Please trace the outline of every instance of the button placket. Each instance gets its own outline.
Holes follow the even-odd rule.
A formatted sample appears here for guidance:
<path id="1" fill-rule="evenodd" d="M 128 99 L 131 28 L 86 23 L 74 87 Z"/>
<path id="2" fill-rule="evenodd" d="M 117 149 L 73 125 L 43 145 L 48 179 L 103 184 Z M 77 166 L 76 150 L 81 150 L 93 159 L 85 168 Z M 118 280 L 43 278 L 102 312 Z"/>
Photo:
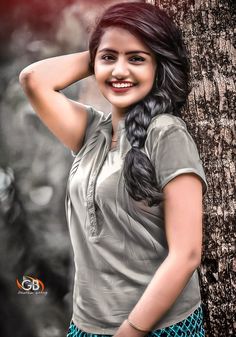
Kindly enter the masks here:
<path id="1" fill-rule="evenodd" d="M 94 197 L 95 189 L 95 185 L 97 177 L 98 174 L 102 166 L 107 154 L 109 150 L 109 146 L 108 145 L 111 139 L 111 135 L 109 136 L 105 134 L 105 141 L 106 139 L 105 145 L 105 149 L 103 153 L 101 162 L 99 164 L 97 169 L 95 170 L 90 179 L 88 188 L 87 193 L 87 209 L 90 223 L 88 227 L 88 237 L 90 241 L 98 241 L 98 228 L 97 223 Z"/>
<path id="2" fill-rule="evenodd" d="M 102 159 L 98 166 L 98 167 L 94 172 L 91 177 L 90 180 L 87 193 L 87 209 L 90 223 L 88 227 L 88 236 L 89 240 L 94 242 L 98 241 L 98 230 L 96 214 L 95 205 L 95 200 L 94 196 L 95 192 L 95 186 L 98 174 L 110 149 L 111 135 L 112 128 L 112 124 L 110 124 L 109 131 L 108 133 L 104 133 L 105 141 L 105 149 L 103 153 Z M 124 128 L 124 118 L 123 118 L 119 121 L 117 129 L 117 147 L 116 151 L 120 149 L 120 140 L 122 131 Z"/>
<path id="3" fill-rule="evenodd" d="M 88 186 L 87 203 L 87 207 L 90 221 L 90 225 L 88 229 L 89 233 L 89 237 L 96 237 L 97 235 L 97 227 L 95 209 L 94 200 L 94 195 L 95 179 L 96 173 L 94 173 L 90 181 L 89 188 Z"/>

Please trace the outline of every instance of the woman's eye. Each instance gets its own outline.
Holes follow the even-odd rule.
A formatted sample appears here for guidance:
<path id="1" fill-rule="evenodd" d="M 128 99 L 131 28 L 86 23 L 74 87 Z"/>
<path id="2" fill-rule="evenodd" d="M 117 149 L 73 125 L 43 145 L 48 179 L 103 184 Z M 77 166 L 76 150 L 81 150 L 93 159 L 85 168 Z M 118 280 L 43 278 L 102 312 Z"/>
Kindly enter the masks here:
<path id="1" fill-rule="evenodd" d="M 103 54 L 102 59 L 107 61 L 112 60 L 115 58 L 111 55 L 104 55 Z"/>
<path id="2" fill-rule="evenodd" d="M 139 56 L 135 56 L 130 59 L 132 61 L 139 62 L 143 62 L 145 59 Z"/>

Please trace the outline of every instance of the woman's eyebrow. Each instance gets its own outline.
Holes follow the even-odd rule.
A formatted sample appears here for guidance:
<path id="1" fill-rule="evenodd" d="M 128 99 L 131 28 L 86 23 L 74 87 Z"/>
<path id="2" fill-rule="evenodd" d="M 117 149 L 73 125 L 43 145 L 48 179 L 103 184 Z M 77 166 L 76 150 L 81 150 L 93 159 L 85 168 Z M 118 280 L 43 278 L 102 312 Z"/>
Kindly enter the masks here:
<path id="1" fill-rule="evenodd" d="M 136 50 L 134 51 L 130 51 L 125 53 L 125 55 L 132 54 L 145 53 L 143 54 L 151 55 L 151 54 L 145 51 L 140 50 Z M 99 51 L 98 52 L 98 53 L 105 52 L 110 52 L 118 54 L 119 53 L 115 50 L 108 48 L 104 48 Z"/>

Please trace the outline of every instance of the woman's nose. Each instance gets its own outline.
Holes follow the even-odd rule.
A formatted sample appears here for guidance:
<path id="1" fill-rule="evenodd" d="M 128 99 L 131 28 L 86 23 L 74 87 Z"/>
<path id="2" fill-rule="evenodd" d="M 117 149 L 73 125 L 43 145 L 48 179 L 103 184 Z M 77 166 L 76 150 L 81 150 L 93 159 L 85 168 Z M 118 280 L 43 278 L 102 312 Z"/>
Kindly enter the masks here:
<path id="1" fill-rule="evenodd" d="M 117 77 L 122 77 L 120 78 L 127 77 L 129 75 L 129 71 L 127 62 L 125 60 L 119 59 L 114 63 L 114 67 L 112 72 L 112 76 Z"/>

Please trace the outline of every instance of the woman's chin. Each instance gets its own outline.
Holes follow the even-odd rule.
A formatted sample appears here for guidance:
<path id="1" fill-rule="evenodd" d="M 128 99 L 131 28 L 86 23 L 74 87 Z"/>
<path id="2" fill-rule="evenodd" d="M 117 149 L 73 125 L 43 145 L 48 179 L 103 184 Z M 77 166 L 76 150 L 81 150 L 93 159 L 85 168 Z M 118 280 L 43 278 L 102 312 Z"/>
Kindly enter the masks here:
<path id="1" fill-rule="evenodd" d="M 138 102 L 138 100 L 132 100 L 121 102 L 122 100 L 122 98 L 119 99 L 119 101 L 112 99 L 106 98 L 112 106 L 118 109 L 126 109 L 130 107 L 132 105 Z"/>

